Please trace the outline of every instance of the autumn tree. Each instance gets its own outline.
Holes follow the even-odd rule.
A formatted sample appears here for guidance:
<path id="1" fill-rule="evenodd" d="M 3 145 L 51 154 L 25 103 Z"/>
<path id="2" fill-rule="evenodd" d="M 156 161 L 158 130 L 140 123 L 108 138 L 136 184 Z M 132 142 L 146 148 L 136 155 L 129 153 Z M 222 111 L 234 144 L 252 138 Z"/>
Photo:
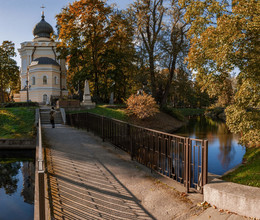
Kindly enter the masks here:
<path id="1" fill-rule="evenodd" d="M 136 1 L 133 5 L 133 9 L 136 14 L 136 26 L 138 33 L 137 41 L 142 43 L 143 46 L 147 55 L 147 62 L 149 67 L 150 75 L 149 79 L 151 84 L 151 90 L 153 95 L 161 106 L 166 105 L 174 85 L 173 80 L 174 80 L 174 76 L 178 70 L 183 69 L 189 75 L 184 59 L 188 52 L 189 48 L 189 41 L 186 36 L 188 30 L 190 25 L 184 19 L 185 9 L 177 0 L 167 1 L 160 1 Z M 165 70 L 166 67 L 169 70 L 162 72 L 161 69 Z M 165 81 L 162 84 L 162 75 Z"/>
<path id="2" fill-rule="evenodd" d="M 124 99 L 130 95 L 129 92 L 133 84 L 133 78 L 135 54 L 135 50 L 134 46 L 133 41 L 134 32 L 132 24 L 132 19 L 123 11 L 117 10 L 113 10 L 113 11 L 110 17 L 110 34 L 106 42 L 106 48 L 103 53 L 101 57 L 101 67 L 103 74 L 104 81 L 103 86 L 103 100 L 108 101 L 110 92 L 111 93 L 112 91 L 117 102 L 123 102 Z"/>
<path id="3" fill-rule="evenodd" d="M 245 144 L 253 146 L 259 146 L 260 142 L 260 115 L 259 111 L 260 103 L 260 92 L 259 53 L 259 36 L 260 10 L 258 2 L 255 0 L 250 1 L 244 0 L 233 0 L 231 5 L 227 5 L 226 1 L 208 0 L 203 1 L 191 0 L 179 0 L 187 9 L 185 16 L 187 22 L 193 23 L 188 34 L 191 39 L 191 47 L 188 58 L 189 67 L 196 71 L 202 83 L 208 87 L 220 87 L 214 92 L 218 94 L 222 88 L 221 84 L 223 85 L 231 72 L 235 70 L 237 75 L 237 91 L 234 97 L 234 103 L 229 106 L 226 110 L 227 120 L 227 124 L 232 131 L 242 135 L 241 141 Z M 230 83 L 226 81 L 225 89 L 230 87 Z"/>
<path id="4" fill-rule="evenodd" d="M 108 101 L 110 93 L 114 92 L 117 100 L 120 101 L 126 96 L 129 83 L 129 77 L 133 62 L 134 53 L 133 38 L 132 40 L 133 33 L 131 21 L 123 11 L 117 10 L 107 5 L 101 0 L 96 1 L 90 0 L 80 0 L 73 3 L 64 8 L 61 13 L 57 15 L 58 38 L 61 42 L 58 48 L 63 58 L 67 58 L 68 64 L 68 79 L 69 87 L 72 92 L 77 90 L 80 91 L 83 87 L 85 79 L 89 79 L 91 90 L 96 101 Z"/>
<path id="5" fill-rule="evenodd" d="M 100 56 L 104 53 L 106 40 L 109 35 L 109 17 L 111 13 L 111 8 L 102 1 L 100 0 L 92 1 L 94 0 L 79 0 L 81 1 L 76 1 L 63 8 L 61 13 L 56 16 L 57 20 L 57 25 L 59 33 L 58 37 L 61 42 L 59 46 L 58 45 L 59 50 L 63 56 L 68 56 L 69 60 L 69 65 L 73 70 L 77 70 L 77 74 L 83 78 L 88 79 L 94 83 L 94 96 L 98 99 L 100 95 L 99 86 L 100 88 L 100 81 L 99 81 L 101 73 L 100 66 Z"/>
<path id="6" fill-rule="evenodd" d="M 141 40 L 148 55 L 149 69 L 152 93 L 153 97 L 157 97 L 156 73 L 156 69 L 155 64 L 158 54 L 157 46 L 158 48 L 159 35 L 162 29 L 162 23 L 165 10 L 163 4 L 163 0 L 138 0 L 133 3 L 132 11 L 136 16 L 136 25 L 140 39 L 136 38 L 139 42 Z"/>
<path id="7" fill-rule="evenodd" d="M 1 102 L 5 102 L 5 100 L 4 96 L 6 92 L 7 89 L 10 89 L 11 91 L 15 89 L 19 81 L 19 69 L 17 65 L 15 60 L 12 57 L 16 56 L 15 51 L 14 45 L 15 44 L 10 41 L 3 41 L 3 42 L 0 46 L 0 88 L 1 96 L 0 98 Z"/>
<path id="8" fill-rule="evenodd" d="M 162 54 L 162 65 L 167 68 L 169 73 L 167 76 L 167 82 L 164 89 L 160 102 L 162 106 L 166 105 L 168 97 L 169 97 L 169 93 L 173 85 L 174 74 L 182 73 L 182 76 L 184 73 L 188 79 L 189 72 L 184 62 L 184 58 L 186 57 L 189 50 L 189 41 L 186 36 L 190 26 L 190 24 L 184 20 L 184 16 L 186 8 L 181 6 L 177 0 L 172 0 L 166 12 L 167 18 L 163 25 L 163 30 L 161 36 L 160 43 Z"/>

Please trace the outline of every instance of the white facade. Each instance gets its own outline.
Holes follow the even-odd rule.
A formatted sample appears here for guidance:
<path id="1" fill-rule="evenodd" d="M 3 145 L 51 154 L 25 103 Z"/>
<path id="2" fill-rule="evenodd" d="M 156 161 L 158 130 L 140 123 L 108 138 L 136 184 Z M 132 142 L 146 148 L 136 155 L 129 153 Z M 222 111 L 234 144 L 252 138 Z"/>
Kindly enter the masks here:
<path id="1" fill-rule="evenodd" d="M 57 98 L 61 96 L 67 96 L 68 92 L 66 88 L 66 69 L 64 60 L 58 60 L 57 57 L 58 55 L 56 51 L 57 43 L 50 38 L 46 32 L 46 25 L 49 25 L 52 31 L 52 28 L 44 19 L 44 14 L 42 17 L 42 21 L 37 24 L 33 30 L 35 37 L 32 41 L 28 41 L 21 43 L 21 47 L 22 48 L 18 49 L 21 59 L 21 64 L 22 64 L 20 73 L 21 83 L 20 100 L 15 101 L 27 101 L 28 97 L 32 101 L 46 104 L 50 104 L 50 100 Z M 41 33 L 48 36 L 41 37 Z M 39 23 L 41 26 L 39 29 Z M 28 85 L 29 89 L 26 89 Z M 35 34 L 36 31 L 38 35 Z"/>

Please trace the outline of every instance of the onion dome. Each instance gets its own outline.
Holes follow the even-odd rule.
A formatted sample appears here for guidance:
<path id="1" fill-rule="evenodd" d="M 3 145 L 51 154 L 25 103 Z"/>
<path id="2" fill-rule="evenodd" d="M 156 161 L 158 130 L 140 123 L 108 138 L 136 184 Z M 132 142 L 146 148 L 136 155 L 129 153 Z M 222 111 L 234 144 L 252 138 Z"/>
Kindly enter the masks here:
<path id="1" fill-rule="evenodd" d="M 31 66 L 38 65 L 53 65 L 60 66 L 56 61 L 48 57 L 40 57 L 35 59 L 34 59 L 31 64 Z"/>
<path id="2" fill-rule="evenodd" d="M 51 25 L 44 20 L 45 17 L 43 13 L 42 15 L 42 19 L 39 23 L 38 22 L 35 26 L 33 30 L 33 34 L 35 38 L 39 38 L 43 37 L 46 38 L 50 38 L 50 34 L 53 33 L 53 29 Z"/>

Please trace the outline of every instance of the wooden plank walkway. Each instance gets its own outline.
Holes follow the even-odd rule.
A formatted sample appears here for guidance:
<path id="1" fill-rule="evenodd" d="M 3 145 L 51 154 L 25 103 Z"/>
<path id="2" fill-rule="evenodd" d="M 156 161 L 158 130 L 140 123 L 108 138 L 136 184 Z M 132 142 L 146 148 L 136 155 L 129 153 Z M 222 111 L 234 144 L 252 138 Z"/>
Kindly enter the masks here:
<path id="1" fill-rule="evenodd" d="M 43 130 L 45 138 L 50 146 L 46 151 L 47 161 L 47 165 L 49 180 L 49 187 L 51 199 L 51 211 L 53 219 L 143 219 L 155 219 L 140 203 L 140 202 L 119 180 L 113 172 L 108 168 L 108 164 L 112 161 L 107 153 L 97 142 L 94 138 L 79 130 L 62 125 L 57 125 L 54 130 L 49 125 L 45 125 Z"/>

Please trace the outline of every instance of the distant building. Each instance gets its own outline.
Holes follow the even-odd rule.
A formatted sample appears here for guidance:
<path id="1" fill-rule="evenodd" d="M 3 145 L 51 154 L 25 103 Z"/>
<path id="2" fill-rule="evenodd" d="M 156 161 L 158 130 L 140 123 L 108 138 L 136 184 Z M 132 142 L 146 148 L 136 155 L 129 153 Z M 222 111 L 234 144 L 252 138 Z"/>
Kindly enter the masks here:
<path id="1" fill-rule="evenodd" d="M 36 24 L 33 30 L 34 39 L 32 41 L 28 41 L 21 43 L 21 48 L 18 50 L 21 57 L 21 69 L 20 73 L 21 83 L 21 90 L 19 95 L 16 94 L 14 97 L 15 101 L 19 101 L 24 102 L 28 100 L 45 104 L 51 104 L 51 101 L 57 100 L 60 97 L 69 95 L 66 86 L 66 73 L 65 60 L 61 59 L 62 60 L 57 59 L 58 55 L 56 51 L 57 42 L 53 41 L 50 36 L 53 32 L 53 29 L 51 25 L 45 21 L 44 11 L 42 13 L 42 20 Z"/>

